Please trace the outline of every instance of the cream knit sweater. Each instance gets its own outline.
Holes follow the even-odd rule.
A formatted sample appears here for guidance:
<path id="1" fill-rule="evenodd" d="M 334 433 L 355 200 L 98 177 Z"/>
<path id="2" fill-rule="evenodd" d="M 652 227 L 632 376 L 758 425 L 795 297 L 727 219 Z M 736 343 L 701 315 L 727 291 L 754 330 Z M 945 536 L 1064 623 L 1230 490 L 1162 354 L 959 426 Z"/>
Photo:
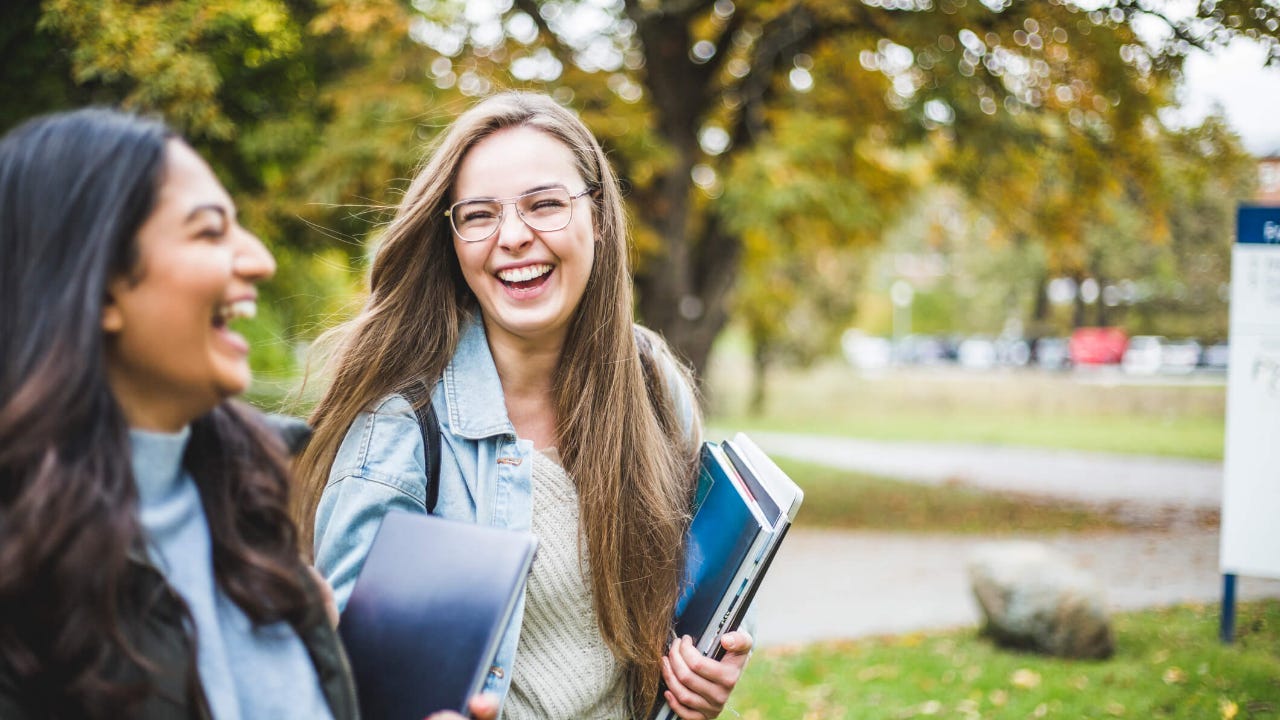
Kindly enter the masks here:
<path id="1" fill-rule="evenodd" d="M 503 720 L 624 720 L 627 716 L 627 689 L 623 671 L 600 635 L 589 580 L 589 566 L 581 540 L 577 491 L 571 478 L 561 466 L 541 452 L 533 453 L 532 478 L 532 532 L 539 538 L 539 549 L 528 580 L 523 622 L 513 670 L 512 682 L 503 713 Z"/>

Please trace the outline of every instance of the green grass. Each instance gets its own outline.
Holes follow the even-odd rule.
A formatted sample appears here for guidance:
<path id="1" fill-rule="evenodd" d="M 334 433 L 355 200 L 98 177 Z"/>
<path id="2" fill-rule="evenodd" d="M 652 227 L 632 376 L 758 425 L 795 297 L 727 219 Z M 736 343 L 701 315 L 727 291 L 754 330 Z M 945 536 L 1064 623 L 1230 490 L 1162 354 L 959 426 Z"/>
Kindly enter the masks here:
<path id="1" fill-rule="evenodd" d="M 1117 653 L 1106 661 L 1069 661 L 1001 650 L 970 630 L 761 650 L 754 655 L 730 703 L 744 720 L 780 719 L 833 720 L 916 718 L 1010 718 L 1226 720 L 1280 718 L 1280 599 L 1238 605 L 1237 643 L 1226 647 L 1218 641 L 1218 606 L 1185 606 L 1112 616 Z M 735 717 L 727 710 L 721 717 Z"/>
<path id="2" fill-rule="evenodd" d="M 1124 527 L 1128 522 L 1109 509 L 1005 493 L 992 493 L 955 485 L 929 486 L 882 478 L 780 458 L 779 464 L 805 491 L 804 508 L 798 519 L 798 526 L 909 532 L 999 534 L 1026 532 L 1110 530 Z"/>
<path id="3" fill-rule="evenodd" d="M 1083 373 L 999 372 L 966 372 L 959 370 L 894 370 L 879 376 L 862 376 L 842 363 L 831 361 L 807 370 L 780 369 L 771 373 L 763 412 L 755 416 L 747 410 L 752 375 L 746 364 L 731 354 L 715 354 L 706 380 L 710 422 L 723 428 L 791 432 L 885 440 L 980 443 L 1221 460 L 1224 440 L 1225 387 L 1222 383 L 1116 384 L 1113 376 Z"/>
<path id="4" fill-rule="evenodd" d="M 1221 420 L 1202 418 L 1161 419 L 1138 416 L 1058 417 L 1023 414 L 988 415 L 977 410 L 940 413 L 919 413 L 908 411 L 875 415 L 824 417 L 813 415 L 790 417 L 778 412 L 768 417 L 716 416 L 712 420 L 718 425 L 748 431 L 755 430 L 789 432 L 890 441 L 920 441 L 991 444 L 1205 459 L 1222 459 L 1224 425 Z"/>

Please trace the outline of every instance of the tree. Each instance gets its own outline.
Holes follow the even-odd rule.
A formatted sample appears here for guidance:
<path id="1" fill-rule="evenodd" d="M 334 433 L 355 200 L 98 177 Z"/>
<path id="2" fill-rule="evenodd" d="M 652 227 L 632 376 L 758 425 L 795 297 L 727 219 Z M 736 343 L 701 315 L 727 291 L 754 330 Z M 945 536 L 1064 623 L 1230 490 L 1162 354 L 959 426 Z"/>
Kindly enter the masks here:
<path id="1" fill-rule="evenodd" d="M 1037 203 L 1064 247 L 1079 242 L 1079 231 L 1067 208 L 1114 182 L 1145 181 L 1148 144 L 1143 133 L 1169 99 L 1183 57 L 1193 47 L 1213 48 L 1241 34 L 1265 40 L 1275 61 L 1280 51 L 1274 40 L 1280 13 L 1274 6 L 1241 1 L 1203 2 L 1184 18 L 1170 17 L 1138 0 L 1120 0 L 1090 11 L 1066 2 L 863 0 L 626 0 L 619 2 L 512 0 L 487 13 L 444 2 L 431 5 L 423 40 L 471 72 L 478 86 L 551 83 L 570 91 L 587 118 L 615 148 L 615 158 L 629 181 L 643 241 L 637 279 L 641 315 L 700 367 L 730 311 L 726 298 L 739 279 L 748 245 L 725 204 L 708 202 L 693 178 L 727 178 L 735 159 L 780 141 L 777 122 L 799 104 L 856 126 L 865 123 L 884 144 L 930 143 L 939 132 L 956 145 L 956 168 L 975 176 L 1007 150 L 1033 154 L 1047 144 L 1057 146 L 1067 162 L 1057 203 Z M 1136 21 L 1162 23 L 1167 36 L 1148 44 L 1134 33 Z M 875 74 L 887 81 L 887 92 L 868 92 L 862 74 Z M 805 92 L 826 87 L 850 89 L 807 101 Z M 614 133 L 619 117 L 635 123 L 624 137 Z M 1007 208 L 1016 206 L 1019 188 L 1005 186 Z"/>
<path id="2" fill-rule="evenodd" d="M 1215 48 L 1240 35 L 1258 39 L 1279 62 L 1277 6 L 1243 0 L 1204 0 L 1179 18 L 1144 0 L 1105 0 L 1085 8 L 1063 0 L 496 0 L 489 6 L 457 0 L 240 0 L 147 2 L 118 0 L 26 0 L 0 10 L 3 27 L 19 27 L 0 37 L 7 56 L 27 58 L 32 64 L 0 70 L 6 88 L 32 88 L 7 109 L 4 123 L 35 111 L 102 98 L 163 111 L 207 147 L 242 197 L 248 192 L 274 247 L 304 266 L 319 249 L 360 257 L 352 243 L 370 232 L 361 214 L 310 205 L 318 195 L 337 203 L 385 204 L 387 178 L 404 177 L 418 144 L 466 99 L 506 85 L 543 88 L 577 109 L 608 146 L 629 188 L 637 232 L 639 313 L 700 368 L 731 309 L 730 296 L 757 245 L 733 214 L 752 202 L 712 202 L 735 174 L 738 162 L 758 151 L 805 158 L 804 135 L 784 126 L 796 112 L 848 126 L 831 152 L 869 157 L 889 147 L 933 157 L 966 192 L 1000 210 L 1026 242 L 1049 235 L 1048 250 L 1069 259 L 1083 241 L 1078 209 L 1104 211 L 1116 189 L 1157 187 L 1150 161 L 1160 111 L 1172 98 L 1182 60 L 1192 47 Z M 1033 173 L 1036 155 L 1048 152 L 1061 163 L 1051 185 Z M 811 216 L 832 238 L 846 233 L 839 217 Z M 878 203 L 880 179 L 853 177 Z M 1133 29 L 1140 21 L 1166 30 L 1143 40 Z M 308 306 L 285 304 L 295 325 Z M 777 187 L 753 188 L 761 206 Z M 778 207 L 774 225 L 795 208 Z M 333 230 L 330 240 L 306 222 Z M 1153 194 L 1151 207 L 1172 201 Z"/>
<path id="3" fill-rule="evenodd" d="M 399 3 L 357 0 L 315 3 L 254 0 L 139 2 L 131 0 L 23 0 L 0 8 L 0 45 L 9 61 L 0 66 L 0 131 L 39 113 L 92 104 L 107 104 L 162 115 L 206 156 L 236 199 L 244 225 L 260 235 L 276 255 L 281 271 L 263 290 L 259 321 L 250 326 L 256 365 L 269 386 L 277 371 L 287 384 L 296 370 L 295 348 L 329 319 L 349 312 L 359 275 L 351 266 L 361 264 L 370 215 L 394 200 L 389 180 L 402 176 L 416 161 L 422 138 L 415 121 L 430 102 L 432 86 L 402 82 L 405 77 L 422 77 L 433 54 L 409 37 L 410 11 Z"/>

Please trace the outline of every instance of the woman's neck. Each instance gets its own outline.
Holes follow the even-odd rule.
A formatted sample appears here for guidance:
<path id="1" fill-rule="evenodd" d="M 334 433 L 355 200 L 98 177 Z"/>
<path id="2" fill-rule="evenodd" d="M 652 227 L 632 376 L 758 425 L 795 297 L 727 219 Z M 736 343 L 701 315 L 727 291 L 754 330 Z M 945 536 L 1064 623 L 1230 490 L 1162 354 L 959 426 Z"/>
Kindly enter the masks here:
<path id="1" fill-rule="evenodd" d="M 532 441 L 537 449 L 556 445 L 556 416 L 553 389 L 553 378 L 560 357 L 561 345 L 557 343 L 535 343 L 521 342 L 506 334 L 489 334 L 489 346 L 502 387 L 508 416 L 516 431 L 518 437 Z"/>

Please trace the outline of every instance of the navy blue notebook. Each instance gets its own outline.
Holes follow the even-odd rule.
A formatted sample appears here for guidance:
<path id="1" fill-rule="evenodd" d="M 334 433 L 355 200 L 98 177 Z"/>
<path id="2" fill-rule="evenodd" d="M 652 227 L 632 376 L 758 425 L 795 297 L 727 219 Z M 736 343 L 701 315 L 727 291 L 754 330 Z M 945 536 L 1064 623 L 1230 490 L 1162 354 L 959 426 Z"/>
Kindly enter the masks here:
<path id="1" fill-rule="evenodd" d="M 421 720 L 435 711 L 452 710 L 467 715 L 467 700 L 480 691 L 526 579 L 536 550 L 536 538 L 531 534 L 391 510 L 382 522 L 340 621 L 338 629 L 351 663 L 362 717 L 371 720 Z"/>

